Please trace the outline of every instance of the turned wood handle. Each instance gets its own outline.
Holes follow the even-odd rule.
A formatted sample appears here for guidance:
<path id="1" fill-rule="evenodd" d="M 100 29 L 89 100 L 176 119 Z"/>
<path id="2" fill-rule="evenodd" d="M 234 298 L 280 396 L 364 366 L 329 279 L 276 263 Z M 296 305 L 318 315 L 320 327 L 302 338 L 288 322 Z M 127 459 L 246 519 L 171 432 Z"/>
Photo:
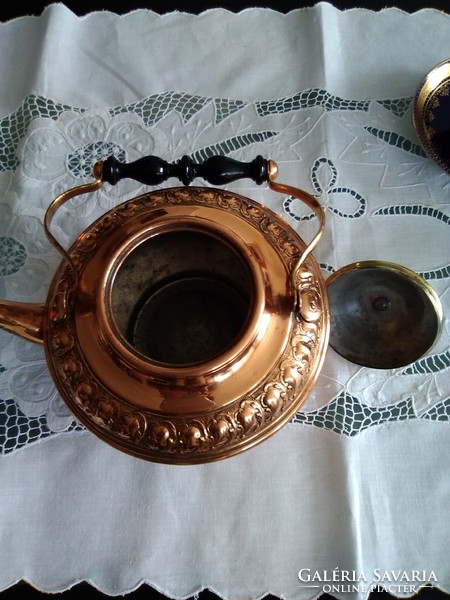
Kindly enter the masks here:
<path id="1" fill-rule="evenodd" d="M 202 163 L 196 163 L 188 156 L 183 156 L 178 162 L 170 163 L 156 156 L 148 156 L 131 163 L 122 163 L 112 156 L 106 159 L 103 163 L 102 180 L 114 185 L 123 178 L 130 178 L 147 185 L 158 185 L 172 177 L 176 177 L 185 185 L 189 185 L 197 176 L 214 185 L 224 185 L 239 179 L 250 178 L 258 184 L 268 181 L 268 162 L 261 156 L 257 156 L 252 162 L 241 162 L 225 156 L 212 156 Z"/>

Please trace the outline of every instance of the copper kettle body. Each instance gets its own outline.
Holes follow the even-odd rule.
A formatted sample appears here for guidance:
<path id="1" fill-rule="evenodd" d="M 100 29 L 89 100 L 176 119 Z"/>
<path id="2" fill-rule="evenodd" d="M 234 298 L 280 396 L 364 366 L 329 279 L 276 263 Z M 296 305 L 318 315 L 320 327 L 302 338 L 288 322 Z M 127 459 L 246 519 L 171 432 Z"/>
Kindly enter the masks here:
<path id="1" fill-rule="evenodd" d="M 216 156 L 197 166 L 187 156 L 173 165 L 154 157 L 149 157 L 125 166 L 112 157 L 94 167 L 95 182 L 64 192 L 49 205 L 44 224 L 48 237 L 64 257 L 52 281 L 45 306 L 0 301 L 0 327 L 44 345 L 48 365 L 57 389 L 77 419 L 98 437 L 124 452 L 152 461 L 175 464 L 203 463 L 232 456 L 266 439 L 286 423 L 306 400 L 319 374 L 328 344 L 330 319 L 325 282 L 311 253 L 324 231 L 324 213 L 317 200 L 305 192 L 276 182 L 276 164 L 260 157 L 247 164 Z M 275 192 L 293 195 L 305 202 L 319 216 L 320 228 L 309 246 L 279 216 L 250 198 L 212 187 L 178 187 L 154 190 L 117 206 L 86 229 L 67 251 L 51 234 L 51 222 L 58 208 L 74 195 L 95 191 L 106 182 L 113 184 L 123 177 L 132 177 L 153 186 L 174 175 L 186 185 L 199 175 L 216 186 L 245 176 L 269 185 Z"/>

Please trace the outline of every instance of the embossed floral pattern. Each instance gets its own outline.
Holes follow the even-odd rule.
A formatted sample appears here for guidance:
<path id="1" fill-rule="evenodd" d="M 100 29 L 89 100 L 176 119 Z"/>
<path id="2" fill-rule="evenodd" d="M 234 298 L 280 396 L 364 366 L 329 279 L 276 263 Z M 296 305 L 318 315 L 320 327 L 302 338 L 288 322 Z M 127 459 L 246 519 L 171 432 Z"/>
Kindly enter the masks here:
<path id="1" fill-rule="evenodd" d="M 46 429 L 53 432 L 65 430 L 73 423 L 74 418 L 58 394 L 50 378 L 43 347 L 12 336 L 0 331 L 0 345 L 4 348 L 8 347 L 8 352 L 3 352 L 2 361 L 4 369 L 0 374 L 0 398 L 14 399 L 23 415 L 32 420 L 44 415 Z"/>
<path id="2" fill-rule="evenodd" d="M 9 298 L 32 297 L 41 290 L 44 281 L 49 277 L 49 267 L 44 257 L 50 250 L 50 246 L 42 237 L 42 225 L 36 217 L 14 214 L 11 208 L 6 204 L 0 204 L 0 298 Z"/>
<path id="3" fill-rule="evenodd" d="M 356 191 L 349 187 L 345 187 L 337 185 L 338 175 L 337 169 L 334 164 L 330 159 L 323 157 L 319 157 L 313 164 L 311 170 L 311 182 L 314 190 L 314 194 L 321 202 L 323 207 L 340 217 L 349 218 L 358 218 L 364 215 L 366 210 L 366 201 L 364 197 Z M 290 197 L 284 201 L 283 206 L 286 213 L 296 221 L 308 220 L 313 217 L 313 213 L 302 215 L 298 210 L 299 204 L 297 199 Z"/>
<path id="4" fill-rule="evenodd" d="M 95 163 L 112 155 L 121 160 L 135 160 L 143 155 L 152 153 L 156 146 L 160 145 L 163 134 L 157 129 L 151 132 L 146 131 L 140 118 L 135 115 L 130 115 L 125 119 L 121 117 L 111 118 L 106 111 L 78 113 L 71 111 L 60 113 L 57 119 L 47 118 L 37 118 L 30 123 L 29 132 L 19 145 L 17 151 L 20 161 L 20 173 L 37 184 L 36 197 L 40 196 L 42 208 L 46 208 L 52 198 L 70 188 L 93 179 L 92 169 Z M 108 187 L 107 193 L 100 193 L 96 201 L 90 202 L 86 200 L 75 202 L 68 209 L 79 218 L 81 228 L 95 217 L 95 207 L 99 205 L 100 212 L 111 207 L 130 186 L 125 183 L 117 185 L 117 189 Z M 138 188 L 136 182 L 132 188 Z M 85 222 L 82 217 L 89 217 Z"/>

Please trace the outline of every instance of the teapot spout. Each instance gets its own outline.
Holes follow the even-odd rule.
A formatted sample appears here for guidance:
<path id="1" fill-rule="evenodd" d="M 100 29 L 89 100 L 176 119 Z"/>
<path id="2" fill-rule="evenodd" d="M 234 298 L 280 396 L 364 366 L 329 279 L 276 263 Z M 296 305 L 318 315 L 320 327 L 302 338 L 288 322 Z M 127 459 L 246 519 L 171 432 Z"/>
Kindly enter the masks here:
<path id="1" fill-rule="evenodd" d="M 45 305 L 28 303 L 14 302 L 3 300 L 0 303 L 0 328 L 33 342 L 43 344 Z"/>

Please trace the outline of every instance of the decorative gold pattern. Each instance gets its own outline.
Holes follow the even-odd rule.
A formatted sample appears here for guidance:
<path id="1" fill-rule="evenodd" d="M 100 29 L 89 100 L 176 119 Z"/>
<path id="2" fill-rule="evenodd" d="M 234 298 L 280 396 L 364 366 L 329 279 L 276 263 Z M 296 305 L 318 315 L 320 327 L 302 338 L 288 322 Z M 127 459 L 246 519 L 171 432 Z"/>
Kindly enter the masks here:
<path id="1" fill-rule="evenodd" d="M 442 156 L 442 151 L 437 143 L 436 137 L 436 133 L 439 128 L 436 122 L 436 115 L 432 112 L 440 108 L 441 104 L 440 99 L 450 95 L 450 61 L 447 60 L 440 63 L 428 72 L 422 83 L 419 86 L 414 100 L 413 113 L 413 124 L 420 142 L 429 157 L 433 159 L 442 169 L 448 173 L 450 172 L 450 166 L 447 158 Z M 433 121 L 433 127 L 430 125 Z"/>
<path id="2" fill-rule="evenodd" d="M 288 324 L 290 329 L 284 349 L 260 383 L 244 395 L 223 406 L 209 402 L 210 409 L 190 414 L 163 414 L 131 404 L 109 389 L 109 385 L 95 374 L 95 368 L 83 355 L 74 317 L 74 298 L 71 294 L 73 271 L 68 265 L 62 264 L 54 279 L 55 283 L 50 295 L 46 338 L 47 358 L 59 390 L 74 413 L 88 428 L 110 444 L 139 457 L 160 462 L 186 464 L 212 461 L 230 456 L 263 440 L 277 430 L 295 414 L 308 395 L 319 373 L 328 341 L 329 316 L 326 294 L 318 266 L 311 256 L 294 274 L 300 310 L 291 314 Z M 222 211 L 233 212 L 263 234 L 291 272 L 305 248 L 299 246 L 299 239 L 280 218 L 254 201 L 224 191 L 206 188 L 176 188 L 150 193 L 125 203 L 99 220 L 83 233 L 69 252 L 80 281 L 95 247 L 100 247 L 111 233 L 118 230 L 137 214 L 169 206 L 208 206 L 218 211 L 218 221 Z M 196 385 L 192 390 L 207 401 L 214 396 L 207 386 Z M 167 385 L 163 397 L 184 393 L 176 385 Z M 84 300 L 80 291 L 76 300 L 78 312 Z M 86 306 L 80 309 L 88 311 L 90 299 L 86 297 Z M 107 342 L 100 340 L 107 348 Z"/>

